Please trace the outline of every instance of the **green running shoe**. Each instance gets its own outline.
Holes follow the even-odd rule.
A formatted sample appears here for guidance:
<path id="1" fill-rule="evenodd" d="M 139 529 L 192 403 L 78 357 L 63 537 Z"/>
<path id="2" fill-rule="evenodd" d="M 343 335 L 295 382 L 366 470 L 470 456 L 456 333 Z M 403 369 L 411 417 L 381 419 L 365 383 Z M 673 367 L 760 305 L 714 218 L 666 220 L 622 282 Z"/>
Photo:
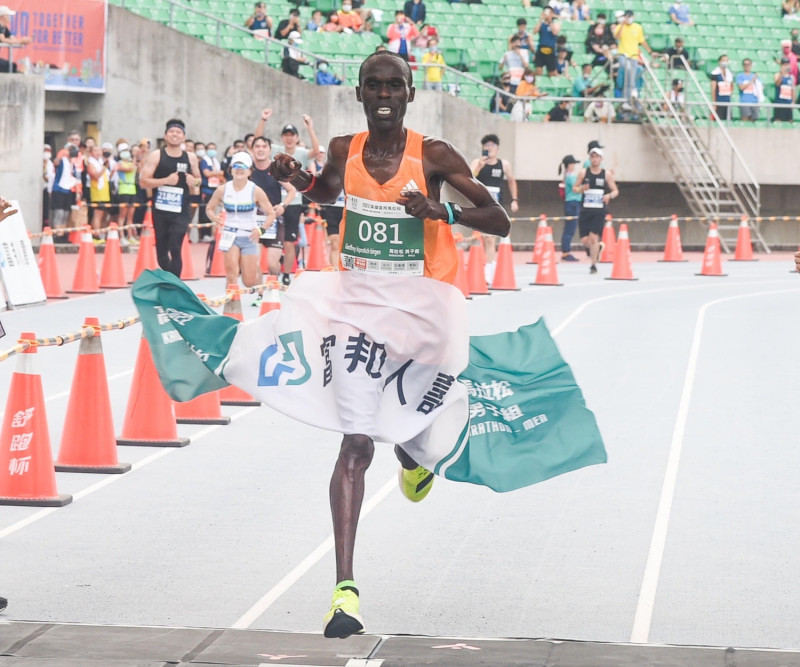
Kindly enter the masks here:
<path id="1" fill-rule="evenodd" d="M 407 498 L 413 502 L 418 502 L 424 499 L 431 489 L 434 479 L 434 474 L 422 466 L 419 466 L 413 470 L 409 470 L 401 467 L 398 474 L 399 484 L 402 492 Z"/>
<path id="2" fill-rule="evenodd" d="M 334 591 L 330 609 L 323 619 L 323 633 L 326 638 L 345 638 L 354 634 L 364 633 L 364 625 L 363 620 L 359 614 L 359 597 L 353 581 L 346 581 L 340 583 Z"/>

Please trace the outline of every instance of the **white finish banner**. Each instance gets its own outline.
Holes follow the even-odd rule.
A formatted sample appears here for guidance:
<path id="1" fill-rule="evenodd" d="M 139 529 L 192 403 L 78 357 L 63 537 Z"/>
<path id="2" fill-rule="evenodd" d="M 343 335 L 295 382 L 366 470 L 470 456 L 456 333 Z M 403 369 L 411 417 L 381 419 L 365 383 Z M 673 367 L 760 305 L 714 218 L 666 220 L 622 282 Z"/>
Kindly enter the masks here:
<path id="1" fill-rule="evenodd" d="M 0 223 L 0 274 L 8 303 L 12 307 L 43 302 L 47 299 L 35 255 L 30 241 L 18 201 L 10 200 L 11 206 L 19 211 Z M 0 305 L 5 305 L 0 300 Z"/>

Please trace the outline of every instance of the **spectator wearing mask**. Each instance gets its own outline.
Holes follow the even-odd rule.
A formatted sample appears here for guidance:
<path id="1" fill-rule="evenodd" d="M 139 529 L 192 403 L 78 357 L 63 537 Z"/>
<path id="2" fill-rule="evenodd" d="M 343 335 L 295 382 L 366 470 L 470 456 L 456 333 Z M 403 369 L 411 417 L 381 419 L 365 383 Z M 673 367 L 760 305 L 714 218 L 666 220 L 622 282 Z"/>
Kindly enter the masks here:
<path id="1" fill-rule="evenodd" d="M 528 119 L 532 109 L 531 104 L 531 100 L 537 99 L 546 95 L 546 93 L 541 91 L 535 84 L 535 73 L 533 69 L 529 67 L 525 69 L 521 82 L 517 85 L 516 95 L 523 99 L 519 99 L 513 104 L 511 115 L 511 120 L 520 121 Z"/>
<path id="2" fill-rule="evenodd" d="M 281 20 L 275 32 L 275 38 L 283 40 L 284 39 L 288 39 L 290 34 L 293 32 L 301 33 L 302 29 L 300 22 L 300 13 L 298 9 L 292 9 L 289 14 L 288 18 Z"/>
<path id="3" fill-rule="evenodd" d="M 597 21 L 589 28 L 585 42 L 586 48 L 586 52 L 595 56 L 591 63 L 592 67 L 605 67 L 611 62 L 611 51 L 616 48 L 617 43 L 607 22 L 606 14 L 600 13 L 597 16 Z"/>
<path id="4" fill-rule="evenodd" d="M 781 40 L 781 55 L 776 59 L 776 63 L 781 64 L 784 58 L 788 59 L 790 64 L 790 73 L 793 77 L 796 84 L 798 81 L 798 56 L 793 53 L 791 40 Z"/>
<path id="5" fill-rule="evenodd" d="M 499 63 L 499 69 L 503 72 L 509 72 L 510 90 L 513 94 L 520 82 L 524 71 L 529 64 L 529 57 L 527 51 L 522 50 L 521 46 L 521 42 L 518 36 L 514 35 L 511 39 L 511 49 L 504 54 Z"/>
<path id="6" fill-rule="evenodd" d="M 426 8 L 424 2 L 421 0 L 406 0 L 404 7 L 404 13 L 410 20 L 412 22 L 420 28 L 426 22 Z"/>
<path id="7" fill-rule="evenodd" d="M 300 79 L 304 78 L 299 72 L 300 65 L 304 64 L 308 64 L 308 61 L 302 53 L 299 48 L 303 43 L 299 32 L 293 30 L 288 37 L 288 44 L 283 50 L 283 56 L 281 69 L 285 73 Z"/>
<path id="8" fill-rule="evenodd" d="M 592 101 L 587 104 L 583 115 L 586 122 L 593 122 L 610 123 L 614 121 L 616 113 L 613 105 L 602 93 Z"/>
<path id="9" fill-rule="evenodd" d="M 553 76 L 556 72 L 556 39 L 560 32 L 561 27 L 555 16 L 552 7 L 545 7 L 541 13 L 539 20 L 534 28 L 533 32 L 538 35 L 538 42 L 534 58 L 535 71 L 536 75 L 540 75 L 545 67 L 549 76 Z"/>
<path id="10" fill-rule="evenodd" d="M 591 14 L 590 9 L 585 0 L 573 0 L 571 12 L 571 20 L 576 21 L 591 21 Z"/>
<path id="11" fill-rule="evenodd" d="M 514 100 L 509 93 L 511 93 L 511 86 L 510 75 L 504 73 L 499 82 L 499 86 L 503 92 L 494 94 L 490 100 L 489 109 L 491 113 L 510 114 L 514 104 Z"/>
<path id="12" fill-rule="evenodd" d="M 716 115 L 719 120 L 727 120 L 729 113 L 729 107 L 719 104 L 732 102 L 732 93 L 734 80 L 734 76 L 730 69 L 728 56 L 724 54 L 718 59 L 718 65 L 711 73 L 711 100 L 716 104 L 715 111 Z"/>
<path id="13" fill-rule="evenodd" d="M 795 98 L 795 80 L 790 71 L 790 63 L 788 58 L 784 58 L 780 64 L 780 70 L 774 75 L 774 82 L 776 90 L 774 102 L 772 122 L 793 122 L 793 110 L 788 105 L 792 104 Z"/>
<path id="14" fill-rule="evenodd" d="M 559 47 L 557 50 L 556 67 L 556 74 L 559 76 L 564 76 L 569 77 L 569 52 L 567 48 L 563 47 Z"/>
<path id="15" fill-rule="evenodd" d="M 609 84 L 601 84 L 593 85 L 592 70 L 593 72 L 592 64 L 583 64 L 581 76 L 574 82 L 572 90 L 572 97 L 577 97 L 590 98 L 602 93 L 609 88 Z M 585 105 L 581 103 L 577 109 L 577 113 L 583 113 Z"/>
<path id="16" fill-rule="evenodd" d="M 629 9 L 624 11 L 621 22 L 617 23 L 612 29 L 614 36 L 618 43 L 618 51 L 621 71 L 618 75 L 621 79 L 621 84 L 618 84 L 623 98 L 627 100 L 632 96 L 632 91 L 641 85 L 641 79 L 642 67 L 639 63 L 641 47 L 644 47 L 651 56 L 655 55 L 655 51 L 647 43 L 642 26 L 634 20 L 634 12 Z"/>
<path id="17" fill-rule="evenodd" d="M 272 18 L 268 16 L 265 2 L 255 2 L 254 11 L 252 15 L 246 19 L 245 26 L 257 36 L 271 36 L 273 24 Z"/>
<path id="18" fill-rule="evenodd" d="M 680 79 L 673 79 L 669 95 L 669 102 L 678 110 L 683 109 L 685 102 L 684 81 Z"/>
<path id="19" fill-rule="evenodd" d="M 317 85 L 341 85 L 342 81 L 331 72 L 329 64 L 326 60 L 320 60 L 317 66 L 317 71 L 315 80 Z"/>
<path id="20" fill-rule="evenodd" d="M 363 31 L 363 20 L 360 14 L 353 9 L 352 0 L 343 0 L 342 7 L 337 13 L 338 23 L 342 31 L 359 32 Z"/>
<path id="21" fill-rule="evenodd" d="M 103 225 L 111 202 L 111 193 L 110 182 L 112 173 L 111 160 L 111 144 L 105 144 L 101 147 L 95 144 L 91 147 L 91 152 L 86 162 L 87 170 L 90 180 L 90 209 L 92 213 L 90 224 L 95 232 L 99 231 Z"/>
<path id="22" fill-rule="evenodd" d="M 32 42 L 31 37 L 15 37 L 10 30 L 10 17 L 15 15 L 16 11 L 12 10 L 4 5 L 0 7 L 0 45 L 3 45 L 16 47 L 28 45 Z M 0 73 L 9 73 L 9 60 L 0 58 Z M 11 62 L 11 71 L 15 73 L 19 72 L 17 65 Z"/>
<path id="23" fill-rule="evenodd" d="M 543 119 L 544 122 L 565 122 L 569 121 L 570 114 L 569 113 L 569 101 L 563 100 L 556 103 L 547 113 Z"/>
<path id="24" fill-rule="evenodd" d="M 674 41 L 674 46 L 670 47 L 665 51 L 668 61 L 668 65 L 670 69 L 687 69 L 682 58 L 688 62 L 689 55 L 684 46 L 684 39 L 678 36 Z"/>
<path id="25" fill-rule="evenodd" d="M 695 25 L 690 16 L 690 10 L 688 5 L 682 0 L 674 0 L 672 5 L 669 7 L 668 14 L 670 20 L 673 24 L 681 26 L 693 26 Z"/>
<path id="26" fill-rule="evenodd" d="M 758 119 L 759 113 L 759 109 L 757 105 L 759 101 L 759 93 L 758 89 L 760 82 L 757 74 L 752 71 L 752 62 L 749 58 L 745 58 L 742 63 L 744 71 L 737 74 L 735 80 L 736 85 L 739 91 L 740 113 L 740 117 L 742 121 L 754 122 Z"/>
<path id="27" fill-rule="evenodd" d="M 339 18 L 337 12 L 331 12 L 327 18 L 327 22 L 323 26 L 322 30 L 326 32 L 342 32 L 342 26 L 339 25 Z"/>
<path id="28" fill-rule="evenodd" d="M 388 46 L 388 50 L 397 54 L 408 63 L 412 41 L 420 34 L 415 24 L 411 22 L 402 10 L 398 10 L 395 14 L 395 21 L 387 28 Z"/>
<path id="29" fill-rule="evenodd" d="M 445 62 L 444 58 L 439 49 L 438 40 L 433 38 L 428 41 L 428 47 L 421 60 L 424 65 L 428 65 L 424 70 L 424 80 L 423 87 L 427 90 L 435 90 L 439 91 L 443 90 L 443 78 Z"/>

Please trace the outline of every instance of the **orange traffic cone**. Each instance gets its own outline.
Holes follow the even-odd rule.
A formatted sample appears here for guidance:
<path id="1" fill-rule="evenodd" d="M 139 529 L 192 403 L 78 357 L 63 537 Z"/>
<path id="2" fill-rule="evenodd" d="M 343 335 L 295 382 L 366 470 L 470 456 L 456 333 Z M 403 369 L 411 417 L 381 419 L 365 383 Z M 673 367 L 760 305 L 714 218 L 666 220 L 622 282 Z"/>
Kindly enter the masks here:
<path id="1" fill-rule="evenodd" d="M 754 258 L 749 224 L 747 215 L 743 215 L 741 219 L 738 231 L 737 241 L 734 258 L 729 261 L 759 261 Z"/>
<path id="2" fill-rule="evenodd" d="M 683 262 L 688 261 L 683 256 L 682 246 L 677 216 L 673 214 L 670 221 L 668 230 L 663 259 L 657 261 L 662 262 Z"/>
<path id="3" fill-rule="evenodd" d="M 106 242 L 104 250 L 103 261 L 100 277 L 100 286 L 106 288 L 126 288 L 128 285 L 125 279 L 122 263 L 122 256 L 117 223 L 111 221 L 106 236 Z"/>
<path id="4" fill-rule="evenodd" d="M 50 227 L 44 227 L 39 248 L 39 255 L 38 262 L 40 273 L 46 296 L 53 299 L 64 299 L 69 298 L 63 289 L 59 278 L 55 254 L 55 246 L 53 240 L 52 231 Z"/>
<path id="5" fill-rule="evenodd" d="M 539 223 L 538 223 L 532 257 L 530 261 L 526 264 L 538 264 L 541 258 L 542 250 L 542 245 L 544 241 L 543 237 L 547 226 L 547 215 L 541 214 Z"/>
<path id="6" fill-rule="evenodd" d="M 558 281 L 555 247 L 552 230 L 549 226 L 545 228 L 543 236 L 541 257 L 537 271 L 536 281 L 529 285 L 559 286 L 564 285 Z"/>
<path id="7" fill-rule="evenodd" d="M 264 276 L 269 276 L 268 249 L 263 245 L 261 245 L 260 252 L 259 266 L 261 271 Z"/>
<path id="8" fill-rule="evenodd" d="M 224 254 L 220 249 L 220 241 L 222 228 L 217 226 L 215 237 L 215 245 L 210 270 L 206 273 L 206 277 L 225 277 L 226 275 L 224 263 Z"/>
<path id="9" fill-rule="evenodd" d="M 454 283 L 454 286 L 460 290 L 466 299 L 473 299 L 469 292 L 469 286 L 467 277 L 467 273 L 465 265 L 465 255 L 463 250 L 460 246 L 457 247 L 458 267 Z"/>
<path id="10" fill-rule="evenodd" d="M 280 299 L 280 291 L 278 288 L 278 284 L 273 282 L 274 283 L 269 283 L 263 294 L 259 314 L 259 316 L 275 310 L 279 310 L 281 306 Z"/>
<path id="11" fill-rule="evenodd" d="M 633 276 L 632 267 L 631 252 L 627 224 L 621 224 L 615 250 L 615 257 L 611 274 L 606 280 L 639 280 Z"/>
<path id="12" fill-rule="evenodd" d="M 320 218 L 317 218 L 316 223 L 308 228 L 307 226 L 307 231 L 311 232 L 308 242 L 310 247 L 308 258 L 306 265 L 306 270 L 316 271 L 320 271 L 324 268 L 326 263 L 325 256 L 325 232 Z"/>
<path id="13" fill-rule="evenodd" d="M 199 277 L 195 273 L 189 237 L 188 233 L 184 235 L 181 252 L 182 262 L 182 267 L 180 279 L 184 281 L 190 281 L 199 280 Z"/>
<path id="14" fill-rule="evenodd" d="M 117 440 L 117 445 L 183 447 L 189 444 L 189 438 L 178 438 L 173 404 L 162 385 L 155 367 L 147 340 L 143 337 L 140 343 L 121 436 Z"/>
<path id="15" fill-rule="evenodd" d="M 491 288 L 492 290 L 517 291 L 520 289 L 516 285 L 514 270 L 514 264 L 512 248 L 509 235 L 501 239 L 497 252 L 496 267 Z"/>
<path id="16" fill-rule="evenodd" d="M 475 295 L 486 295 L 490 294 L 485 276 L 485 256 L 481 239 L 478 237 L 478 242 L 470 246 L 468 258 L 468 265 L 467 276 L 469 293 Z"/>
<path id="17" fill-rule="evenodd" d="M 131 469 L 131 463 L 118 463 L 114 426 L 102 346 L 99 329 L 95 329 L 94 334 L 81 340 L 69 398 L 61 443 L 55 469 L 60 472 L 124 473 Z M 99 318 L 86 317 L 84 327 L 99 326 Z"/>
<path id="18" fill-rule="evenodd" d="M 258 406 L 262 404 L 257 401 L 248 393 L 236 386 L 231 385 L 220 390 L 220 401 L 222 405 L 251 406 Z M 244 321 L 239 293 L 237 285 L 227 285 L 227 291 L 232 297 L 224 304 L 223 311 L 223 315 L 229 316 L 241 322 Z"/>
<path id="19" fill-rule="evenodd" d="M 790 273 L 798 273 L 800 272 L 797 268 L 795 268 L 791 270 Z M 797 253 L 800 253 L 800 249 L 799 247 Z"/>
<path id="20" fill-rule="evenodd" d="M 598 263 L 611 263 L 615 261 L 615 255 L 617 243 L 615 237 L 612 217 L 607 214 L 601 239 L 601 241 L 604 245 L 602 252 L 598 260 Z"/>
<path id="21" fill-rule="evenodd" d="M 701 272 L 694 275 L 711 276 L 727 276 L 722 273 L 721 264 L 721 250 L 718 229 L 716 223 L 712 222 L 710 225 L 703 257 Z"/>
<path id="22" fill-rule="evenodd" d="M 21 354 L 11 380 L 0 436 L 0 505 L 24 505 L 58 507 L 68 504 L 73 498 L 69 495 L 59 495 L 57 491 L 41 378 L 35 367 L 37 348 L 35 344 Z M 35 340 L 35 334 L 23 333 L 20 340 Z"/>
<path id="23" fill-rule="evenodd" d="M 186 402 L 174 402 L 174 408 L 177 424 L 193 424 L 226 425 L 230 423 L 231 417 L 221 415 L 220 391 L 211 391 Z"/>
<path id="24" fill-rule="evenodd" d="M 149 206 L 146 211 L 145 217 L 139 237 L 140 242 L 132 282 L 136 280 L 145 269 L 154 270 L 158 268 L 158 265 L 155 246 L 154 230 L 152 220 L 152 214 Z"/>
<path id="25" fill-rule="evenodd" d="M 68 290 L 69 293 L 100 293 L 104 292 L 100 288 L 96 264 L 94 245 L 90 226 L 86 225 L 82 229 L 77 268 L 73 282 L 72 289 Z"/>

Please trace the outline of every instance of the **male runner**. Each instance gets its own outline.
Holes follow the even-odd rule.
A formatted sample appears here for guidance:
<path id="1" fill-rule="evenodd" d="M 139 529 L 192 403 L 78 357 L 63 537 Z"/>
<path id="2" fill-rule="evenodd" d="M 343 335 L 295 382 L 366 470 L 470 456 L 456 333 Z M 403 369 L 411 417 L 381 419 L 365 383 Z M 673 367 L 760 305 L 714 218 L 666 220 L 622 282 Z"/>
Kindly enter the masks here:
<path id="1" fill-rule="evenodd" d="M 297 191 L 290 184 L 286 184 L 285 196 L 282 195 L 283 187 L 269 172 L 269 167 L 272 161 L 271 156 L 271 141 L 265 137 L 259 136 L 254 139 L 252 144 L 253 168 L 250 179 L 265 192 L 275 211 L 276 217 L 274 222 L 266 228 L 265 233 L 261 236 L 260 243 L 267 248 L 268 272 L 278 279 L 280 272 L 280 262 L 284 239 L 283 218 L 286 208 L 285 202 L 292 202 Z M 259 226 L 266 227 L 263 223 L 266 217 L 266 213 L 259 209 Z"/>
<path id="2" fill-rule="evenodd" d="M 181 250 L 184 236 L 192 217 L 191 198 L 191 191 L 201 180 L 197 157 L 194 153 L 188 153 L 180 147 L 185 141 L 185 124 L 179 119 L 174 118 L 167 121 L 164 137 L 165 147 L 151 152 L 142 168 L 140 176 L 140 184 L 142 188 L 155 189 L 153 217 L 157 258 L 160 268 L 180 277 L 182 266 Z"/>
<path id="3" fill-rule="evenodd" d="M 607 206 L 610 200 L 617 197 L 619 193 L 614 179 L 611 173 L 602 167 L 603 149 L 596 145 L 590 149 L 589 157 L 590 165 L 588 169 L 581 170 L 576 179 L 573 191 L 577 193 L 582 193 L 582 201 L 578 225 L 582 243 L 588 249 L 591 263 L 590 273 L 597 274 L 596 266 L 601 250 L 600 238 L 603 230 L 607 213 Z"/>
<path id="4" fill-rule="evenodd" d="M 395 54 L 385 51 L 370 54 L 362 63 L 355 95 L 364 108 L 369 131 L 336 137 L 330 141 L 327 163 L 318 177 L 305 170 L 291 155 L 277 154 L 270 169 L 277 179 L 291 183 L 312 200 L 324 204 L 334 202 L 343 188 L 346 195 L 345 215 L 341 225 L 341 268 L 371 272 L 369 252 L 380 250 L 381 239 L 391 233 L 390 241 L 405 252 L 424 254 L 423 266 L 406 269 L 408 276 L 421 275 L 452 284 L 457 270 L 456 248 L 448 225 L 457 222 L 489 234 L 507 236 L 511 225 L 507 215 L 497 201 L 474 176 L 462 154 L 449 143 L 434 137 L 425 137 L 403 126 L 407 104 L 414 101 L 415 91 L 410 66 Z M 355 432 L 345 434 L 330 485 L 330 498 L 334 530 L 337 578 L 331 608 L 324 618 L 324 636 L 341 638 L 363 631 L 364 625 L 359 613 L 359 592 L 353 580 L 353 555 L 358 519 L 364 493 L 364 477 L 375 450 L 370 436 Z M 413 501 L 422 500 L 431 488 L 433 474 L 412 460 L 401 447 L 394 447 L 402 467 L 400 477 L 402 492 Z M 446 182 L 475 205 L 462 211 L 458 204 L 438 202 L 442 183 Z M 363 210 L 390 211 L 392 224 L 370 222 Z M 369 231 L 375 244 L 363 250 L 365 237 Z"/>
<path id="5" fill-rule="evenodd" d="M 482 153 L 481 157 L 473 160 L 470 166 L 474 177 L 486 187 L 498 203 L 502 204 L 502 192 L 503 180 L 507 181 L 512 198 L 510 204 L 510 211 L 515 214 L 518 210 L 518 192 L 517 183 L 512 171 L 510 162 L 498 157 L 498 153 L 500 141 L 496 134 L 488 134 L 481 139 Z M 496 253 L 496 236 L 484 235 L 482 240 L 486 257 L 485 275 L 487 282 L 491 283 L 494 276 Z"/>

